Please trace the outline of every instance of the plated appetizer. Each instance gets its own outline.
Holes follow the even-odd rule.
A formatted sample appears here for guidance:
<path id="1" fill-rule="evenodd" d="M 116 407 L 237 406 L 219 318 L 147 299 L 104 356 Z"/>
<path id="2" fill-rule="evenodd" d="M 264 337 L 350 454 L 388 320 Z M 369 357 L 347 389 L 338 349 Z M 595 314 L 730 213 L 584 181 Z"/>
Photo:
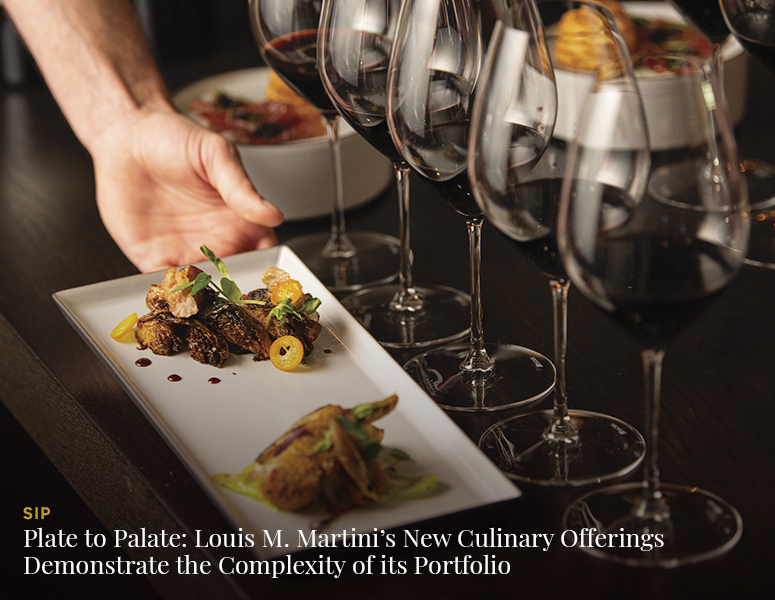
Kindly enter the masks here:
<path id="1" fill-rule="evenodd" d="M 134 334 L 140 350 L 149 349 L 156 355 L 169 356 L 188 349 L 193 360 L 219 368 L 231 354 L 252 354 L 254 362 L 268 360 L 282 370 L 293 370 L 313 349 L 313 343 L 321 331 L 317 311 L 320 301 L 303 291 L 301 284 L 282 269 L 272 267 L 265 272 L 262 281 L 267 286 L 244 294 L 230 277 L 222 260 L 216 257 L 205 245 L 202 251 L 223 276 L 217 285 L 211 276 L 195 266 L 169 269 L 160 284 L 152 284 L 144 300 L 150 312 L 133 321 L 132 317 L 123 320 L 110 336 L 117 340 L 134 324 Z"/>
<path id="2" fill-rule="evenodd" d="M 411 459 L 406 453 L 395 449 L 385 450 L 381 443 L 385 432 L 371 424 L 392 411 L 397 405 L 398 397 L 394 395 L 381 401 L 359 405 L 349 409 L 331 405 L 320 408 L 298 420 L 240 473 L 218 475 L 213 479 L 220 486 L 249 496 L 282 511 L 300 511 L 318 503 L 334 515 L 353 509 L 388 501 L 414 499 L 429 496 L 436 492 L 438 483 L 436 475 L 430 474 L 414 477 L 403 475 L 396 468 L 399 463 Z"/>

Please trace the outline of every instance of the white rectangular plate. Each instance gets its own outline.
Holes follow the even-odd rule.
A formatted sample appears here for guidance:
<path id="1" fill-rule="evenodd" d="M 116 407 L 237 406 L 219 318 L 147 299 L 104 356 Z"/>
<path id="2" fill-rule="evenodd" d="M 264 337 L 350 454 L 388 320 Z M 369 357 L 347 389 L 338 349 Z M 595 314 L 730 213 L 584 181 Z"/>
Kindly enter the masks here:
<path id="1" fill-rule="evenodd" d="M 220 369 L 194 362 L 186 352 L 170 357 L 155 356 L 131 343 L 120 343 L 110 339 L 110 332 L 126 315 L 147 313 L 144 300 L 150 285 L 161 281 L 163 273 L 142 274 L 58 292 L 53 296 L 73 326 L 109 367 L 142 410 L 234 526 L 256 534 L 256 542 L 262 542 L 264 530 L 273 535 L 280 529 L 287 547 L 255 548 L 261 558 L 297 551 L 298 531 L 311 532 L 314 515 L 278 512 L 258 502 L 214 485 L 210 477 L 222 473 L 238 473 L 300 417 L 328 403 L 347 407 L 384 398 L 395 392 L 400 397 L 397 409 L 376 424 L 385 430 L 384 446 L 402 449 L 414 458 L 402 469 L 410 474 L 437 473 L 440 485 L 435 497 L 360 509 L 344 514 L 327 527 L 332 532 L 368 532 L 402 526 L 441 515 L 518 497 L 520 492 L 378 344 L 314 276 L 290 249 L 283 246 L 226 258 L 227 270 L 244 292 L 262 287 L 261 276 L 270 265 L 283 268 L 303 284 L 305 291 L 321 299 L 320 313 L 323 330 L 307 363 L 292 372 L 281 372 L 268 362 L 253 363 L 250 355 L 231 356 Z M 150 358 L 152 365 L 139 368 L 134 362 L 141 357 Z M 205 261 L 197 266 L 219 277 L 212 265 Z M 167 379 L 172 373 L 181 377 L 176 383 Z M 207 381 L 214 377 L 221 380 L 215 385 Z"/>

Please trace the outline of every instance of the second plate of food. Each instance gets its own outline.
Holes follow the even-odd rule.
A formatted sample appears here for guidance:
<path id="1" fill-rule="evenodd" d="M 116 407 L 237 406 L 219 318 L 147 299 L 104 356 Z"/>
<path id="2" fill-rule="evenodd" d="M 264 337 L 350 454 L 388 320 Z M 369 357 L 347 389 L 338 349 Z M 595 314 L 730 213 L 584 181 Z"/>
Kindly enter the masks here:
<path id="1" fill-rule="evenodd" d="M 287 222 L 327 216 L 332 212 L 329 144 L 323 127 L 305 111 L 301 119 L 294 119 L 289 127 L 313 131 L 314 137 L 284 141 L 286 136 L 278 135 L 290 122 L 282 108 L 259 107 L 260 119 L 267 118 L 267 126 L 262 129 L 268 139 L 258 140 L 243 136 L 238 123 L 231 133 L 222 121 L 235 111 L 237 102 L 246 105 L 248 110 L 265 102 L 272 71 L 265 66 L 223 73 L 197 81 L 177 92 L 172 99 L 178 111 L 234 140 L 248 175 L 258 191 L 283 211 Z M 340 137 L 343 168 L 343 189 L 346 209 L 351 209 L 362 205 L 375 198 L 389 186 L 394 177 L 391 163 L 343 122 Z"/>

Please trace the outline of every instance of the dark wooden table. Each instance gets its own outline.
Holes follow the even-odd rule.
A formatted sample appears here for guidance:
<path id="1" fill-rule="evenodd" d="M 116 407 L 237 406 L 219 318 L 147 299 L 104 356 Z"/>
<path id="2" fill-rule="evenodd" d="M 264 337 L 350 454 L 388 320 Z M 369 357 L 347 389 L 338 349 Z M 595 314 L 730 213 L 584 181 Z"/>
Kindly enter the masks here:
<path id="1" fill-rule="evenodd" d="M 81 592 L 84 597 L 107 592 L 113 597 L 237 598 L 239 585 L 249 597 L 279 593 L 292 597 L 422 598 L 511 597 L 634 598 L 741 597 L 769 587 L 773 560 L 775 477 L 775 317 L 775 272 L 746 268 L 709 315 L 668 349 L 663 388 L 661 464 L 664 481 L 697 485 L 722 495 L 739 509 L 745 522 L 742 540 L 727 556 L 700 565 L 667 570 L 629 568 L 603 563 L 555 543 L 548 553 L 533 549 L 483 550 L 511 563 L 509 576 L 366 576 L 226 579 L 219 575 L 133 577 L 23 576 L 23 557 L 32 554 L 46 560 L 115 558 L 115 549 L 24 549 L 23 531 L 32 528 L 76 533 L 118 530 L 181 533 L 198 529 L 213 533 L 230 531 L 229 525 L 116 381 L 65 320 L 51 299 L 52 292 L 136 273 L 103 228 L 95 208 L 92 163 L 71 132 L 46 89 L 41 85 L 19 90 L 0 90 L 0 389 L 6 523 L 4 575 L 21 579 L 32 598 L 44 590 Z M 570 297 L 568 383 L 571 406 L 613 414 L 640 428 L 643 424 L 642 378 L 637 348 L 573 290 Z M 487 338 L 524 344 L 552 355 L 550 298 L 547 283 L 505 237 L 486 225 L 483 246 L 483 290 Z M 467 241 L 463 221 L 415 179 L 411 196 L 416 280 L 468 289 Z M 524 486 L 522 499 L 416 525 L 424 533 L 453 533 L 467 529 L 560 534 L 562 510 L 581 490 L 545 490 Z M 736 132 L 746 153 L 775 161 L 775 120 L 771 108 L 775 79 L 753 67 L 748 115 Z M 373 202 L 348 214 L 348 227 L 397 233 L 396 191 L 392 187 Z M 254 53 L 237 49 L 230 54 L 179 64 L 167 74 L 173 87 L 219 70 L 254 64 Z M 191 549 L 127 549 L 128 557 L 173 560 L 184 553 L 197 560 L 212 558 Z M 327 229 L 327 219 L 284 225 L 277 231 L 282 240 L 301 232 Z M 488 422 L 486 418 L 454 417 L 475 440 Z M 24 520 L 22 510 L 27 507 L 48 506 L 52 514 L 44 521 Z M 347 561 L 364 558 L 368 551 L 343 549 L 324 553 Z M 471 552 L 458 549 L 422 551 L 431 559 L 448 559 Z M 420 551 L 390 550 L 397 560 L 410 560 Z M 226 555 L 249 558 L 242 550 L 226 550 Z M 402 362 L 410 353 L 394 354 Z"/>

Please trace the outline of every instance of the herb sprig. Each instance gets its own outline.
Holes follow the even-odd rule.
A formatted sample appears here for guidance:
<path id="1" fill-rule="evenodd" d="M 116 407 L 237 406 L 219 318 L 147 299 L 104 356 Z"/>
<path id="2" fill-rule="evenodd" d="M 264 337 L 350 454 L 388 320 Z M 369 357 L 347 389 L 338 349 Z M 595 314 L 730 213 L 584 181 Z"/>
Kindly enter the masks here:
<path id="1" fill-rule="evenodd" d="M 173 289 L 173 292 L 180 291 L 190 288 L 189 294 L 192 296 L 209 286 L 224 300 L 239 305 L 249 304 L 266 306 L 267 302 L 258 300 L 243 299 L 242 291 L 230 276 L 223 260 L 219 258 L 205 245 L 201 245 L 200 250 L 223 276 L 220 280 L 220 286 L 214 282 L 212 276 L 205 272 L 201 272 L 194 280 L 180 285 Z M 276 317 L 281 327 L 284 326 L 286 318 L 291 315 L 303 320 L 305 316 L 314 313 L 321 304 L 320 300 L 307 293 L 299 310 L 295 307 L 289 299 L 282 300 L 272 308 L 267 318 L 266 327 L 272 316 Z"/>
<path id="2" fill-rule="evenodd" d="M 267 318 L 267 323 L 272 316 L 276 317 L 281 327 L 284 326 L 287 316 L 292 315 L 297 317 L 303 320 L 305 314 L 309 315 L 315 312 L 322 302 L 317 298 L 312 297 L 310 294 L 306 294 L 302 303 L 301 308 L 297 310 L 290 299 L 284 299 L 278 302 L 272 310 Z"/>
<path id="3" fill-rule="evenodd" d="M 200 250 L 223 276 L 220 281 L 220 287 L 214 282 L 212 276 L 205 272 L 201 272 L 194 280 L 180 285 L 173 289 L 172 292 L 181 291 L 191 287 L 189 294 L 192 296 L 209 286 L 226 301 L 236 304 L 254 304 L 263 305 L 267 303 L 260 301 L 243 299 L 241 290 L 228 273 L 226 266 L 222 259 L 218 258 L 206 245 L 201 245 Z"/>

